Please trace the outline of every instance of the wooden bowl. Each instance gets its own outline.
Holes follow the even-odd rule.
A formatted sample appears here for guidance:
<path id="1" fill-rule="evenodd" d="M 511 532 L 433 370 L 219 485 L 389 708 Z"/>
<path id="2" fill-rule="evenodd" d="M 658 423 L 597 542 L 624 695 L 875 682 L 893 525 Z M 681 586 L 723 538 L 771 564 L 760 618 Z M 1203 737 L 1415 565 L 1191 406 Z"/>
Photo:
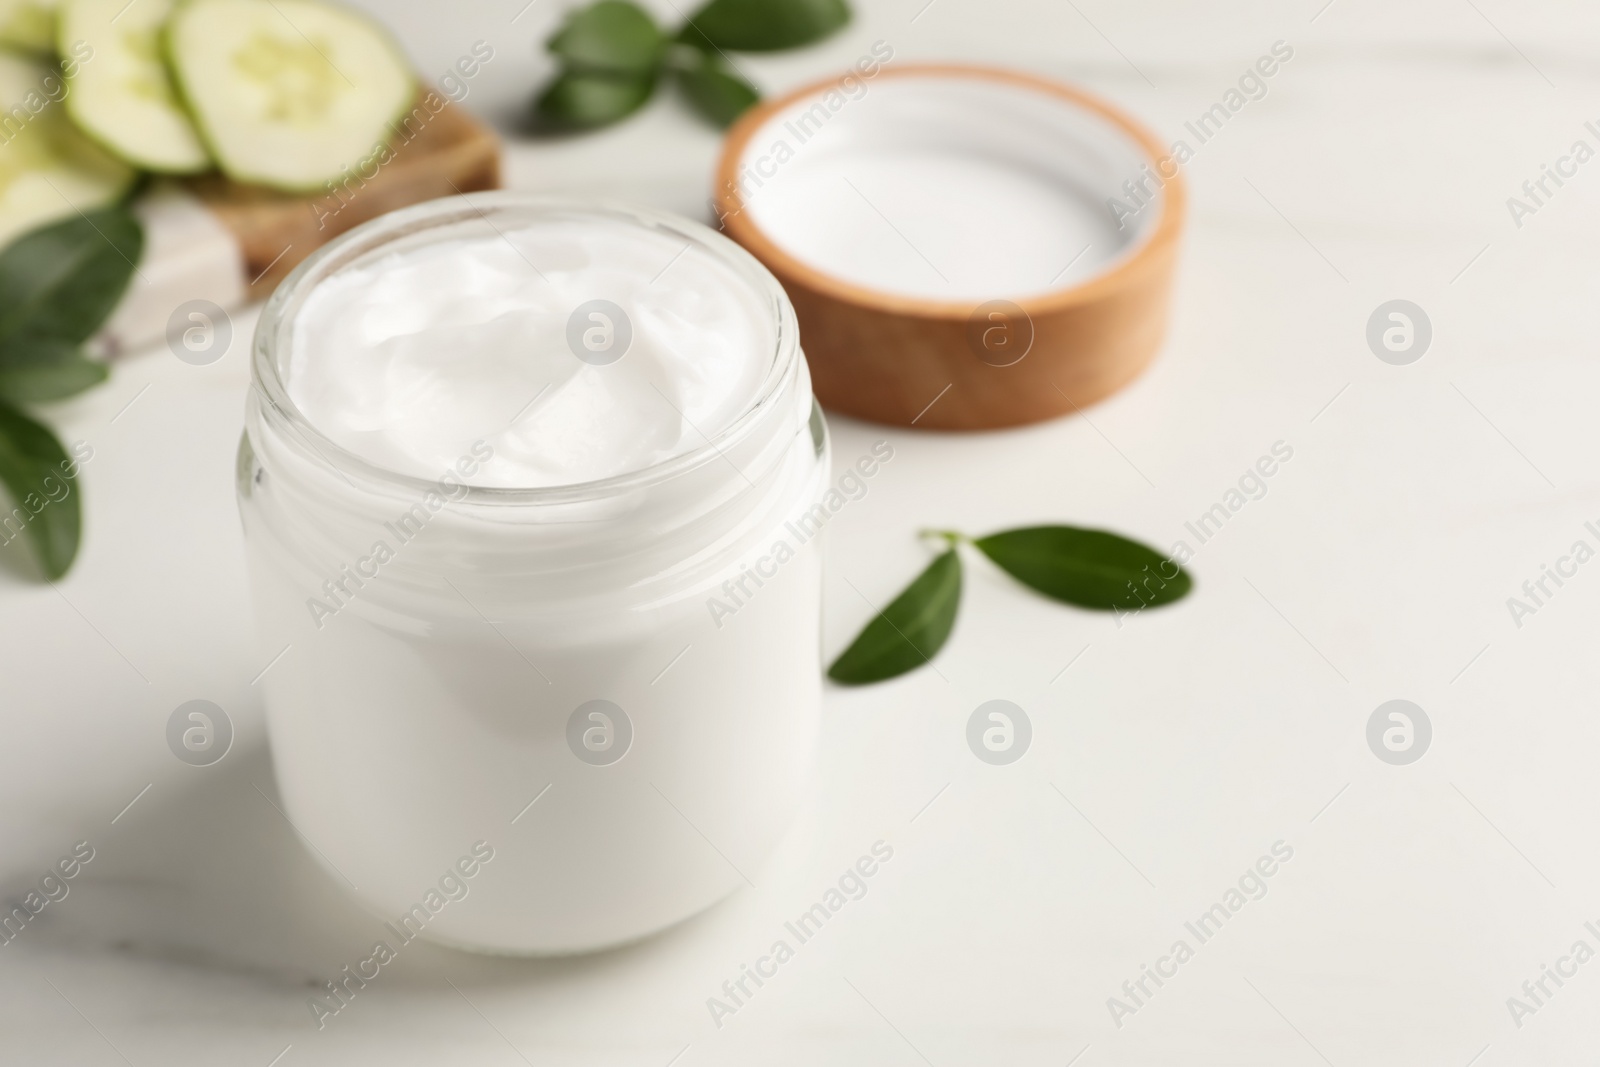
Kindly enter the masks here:
<path id="1" fill-rule="evenodd" d="M 1060 417 L 1107 396 L 1143 371 L 1163 339 L 1185 197 L 1179 164 L 1149 132 L 1114 107 L 1074 88 L 1032 75 L 963 65 L 884 66 L 863 61 L 856 70 L 758 105 L 730 130 L 719 164 L 714 204 L 726 232 L 760 259 L 783 284 L 795 306 L 816 394 L 830 410 L 879 422 L 972 431 Z"/>

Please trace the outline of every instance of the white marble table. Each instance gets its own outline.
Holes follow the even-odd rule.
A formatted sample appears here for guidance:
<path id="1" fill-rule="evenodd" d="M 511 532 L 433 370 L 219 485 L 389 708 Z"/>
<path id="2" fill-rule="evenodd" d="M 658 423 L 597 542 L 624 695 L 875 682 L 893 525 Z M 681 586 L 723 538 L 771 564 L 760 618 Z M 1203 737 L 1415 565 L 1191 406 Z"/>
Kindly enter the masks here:
<path id="1" fill-rule="evenodd" d="M 1073 78 L 1117 99 L 1173 138 L 1279 39 L 1295 56 L 1188 166 L 1194 198 L 1171 341 L 1145 378 L 1086 416 L 1012 432 L 956 437 L 833 421 L 837 453 L 850 458 L 887 434 L 897 455 L 830 535 L 826 645 L 841 648 L 881 599 L 921 565 L 913 531 L 931 524 L 981 531 L 1040 519 L 1104 525 L 1168 546 L 1280 440 L 1294 455 L 1194 556 L 1197 592 L 1182 606 L 1124 622 L 1049 605 L 975 565 L 959 629 L 933 669 L 882 686 L 827 693 L 820 782 L 799 828 L 750 889 L 692 922 L 633 948 L 570 961 L 516 962 L 415 945 L 320 1032 L 304 1004 L 311 988 L 367 952 L 376 927 L 316 865 L 276 810 L 255 679 L 267 664 L 252 640 L 232 482 L 251 314 L 223 361 L 196 369 L 161 351 L 127 359 L 107 386 L 49 413 L 68 437 L 89 441 L 87 545 L 59 592 L 19 575 L 10 548 L 0 553 L 0 893 L 21 894 L 80 839 L 96 856 L 0 955 L 0 1062 L 7 1064 L 813 1064 L 1482 1064 L 1590 1063 L 1600 1031 L 1600 963 L 1558 963 L 1600 923 L 1596 699 L 1600 564 L 1583 565 L 1518 626 L 1506 602 L 1600 522 L 1600 471 L 1594 466 L 1600 162 L 1588 163 L 1518 229 L 1505 202 L 1600 119 L 1600 11 L 1573 2 L 1526 8 L 1499 0 L 1212 5 L 1098 0 L 856 0 L 866 11 L 848 34 L 815 51 L 747 63 L 769 90 L 838 68 L 882 38 L 902 57 L 992 60 Z M 514 187 L 616 194 L 693 212 L 703 203 L 716 139 L 669 101 L 594 138 L 510 149 L 507 174 Z M 533 48 L 557 15 L 554 1 L 471 2 L 387 14 L 426 71 L 441 70 L 479 38 L 497 47 L 468 104 L 505 121 L 542 75 Z M 894 848 L 862 899 L 851 902 L 719 1028 L 705 1004 L 877 840 Z M 200 696 L 225 707 L 239 731 L 230 755 L 209 769 L 179 764 L 162 737 L 171 709 Z M 964 745 L 966 717 L 992 697 L 1017 701 L 1035 724 L 1031 751 L 1006 768 L 981 764 Z M 1394 367 L 1375 358 L 1363 337 L 1370 312 L 1397 297 L 1425 308 L 1435 337 L 1420 362 Z M 1434 738 L 1420 762 L 1391 767 L 1367 748 L 1368 716 L 1395 697 L 1425 708 Z M 1187 929 L 1280 840 L 1294 855 L 1204 944 Z M 1134 1000 L 1122 990 L 1182 938 L 1194 954 Z M 1506 1001 L 1557 964 L 1572 973 L 1515 1020 Z M 1113 1020 L 1110 996 L 1138 1009 Z"/>

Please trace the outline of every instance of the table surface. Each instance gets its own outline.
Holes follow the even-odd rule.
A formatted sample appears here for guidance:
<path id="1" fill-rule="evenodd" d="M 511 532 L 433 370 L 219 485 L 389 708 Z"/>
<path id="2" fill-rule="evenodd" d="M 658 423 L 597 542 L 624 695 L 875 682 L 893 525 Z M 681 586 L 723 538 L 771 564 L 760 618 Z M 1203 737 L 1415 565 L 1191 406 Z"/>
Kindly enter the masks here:
<path id="1" fill-rule="evenodd" d="M 1193 197 L 1170 340 L 1146 376 L 1083 416 L 1007 432 L 956 436 L 832 420 L 837 457 L 852 458 L 886 435 L 896 457 L 832 526 L 825 640 L 831 654 L 922 564 L 914 531 L 928 525 L 982 531 L 1044 520 L 1107 526 L 1163 546 L 1188 541 L 1198 588 L 1181 606 L 1124 620 L 1053 606 L 975 563 L 958 629 L 933 668 L 872 688 L 827 691 L 818 786 L 795 832 L 749 888 L 702 916 L 635 947 L 572 960 L 517 962 L 416 945 L 320 1032 L 304 1004 L 312 988 L 367 951 L 377 926 L 321 872 L 276 808 L 263 726 L 232 476 L 254 312 L 237 315 L 228 356 L 199 368 L 157 351 L 126 359 L 107 386 L 47 412 L 66 438 L 88 441 L 86 545 L 74 572 L 56 588 L 28 578 L 13 547 L 0 553 L 0 893 L 21 893 L 79 839 L 96 858 L 0 956 L 0 1062 L 23 1064 L 804 1064 L 1558 1064 L 1592 1060 L 1600 976 L 1574 944 L 1600 945 L 1600 856 L 1588 834 L 1600 813 L 1591 628 L 1600 609 L 1600 567 L 1581 566 L 1520 619 L 1506 602 L 1583 541 L 1600 547 L 1600 474 L 1592 461 L 1600 164 L 1584 165 L 1518 226 L 1505 201 L 1581 140 L 1598 147 L 1600 12 L 1590 5 L 1467 0 L 1246 3 L 861 0 L 858 22 L 824 47 L 739 62 L 770 92 L 841 67 L 883 38 L 898 58 L 992 61 L 1073 79 L 1115 99 L 1173 139 L 1280 39 L 1295 56 L 1186 166 Z M 588 138 L 507 148 L 510 186 L 617 195 L 703 216 L 717 137 L 664 98 L 633 122 Z M 509 128 L 547 69 L 537 50 L 558 5 L 475 1 L 383 8 L 425 72 L 441 71 L 480 38 L 497 49 L 466 103 Z M 879 839 L 895 851 L 868 887 L 719 1027 L 706 1004 Z M 172 709 L 197 697 L 226 708 L 238 732 L 227 759 L 200 770 L 175 761 L 162 734 Z M 1025 708 L 1035 736 L 1019 763 L 990 767 L 967 750 L 964 726 L 977 704 L 999 697 Z M 1421 361 L 1398 367 L 1375 359 L 1364 334 L 1374 308 L 1399 297 L 1425 308 L 1434 338 Z M 1388 699 L 1413 700 L 1433 724 L 1425 758 L 1396 767 L 1368 749 L 1368 717 Z M 1187 530 L 1280 441 L 1293 455 L 1203 546 Z M 1293 853 L 1221 929 L 1202 941 L 1188 928 L 1279 842 Z M 1182 939 L 1193 951 L 1161 984 L 1123 992 Z"/>

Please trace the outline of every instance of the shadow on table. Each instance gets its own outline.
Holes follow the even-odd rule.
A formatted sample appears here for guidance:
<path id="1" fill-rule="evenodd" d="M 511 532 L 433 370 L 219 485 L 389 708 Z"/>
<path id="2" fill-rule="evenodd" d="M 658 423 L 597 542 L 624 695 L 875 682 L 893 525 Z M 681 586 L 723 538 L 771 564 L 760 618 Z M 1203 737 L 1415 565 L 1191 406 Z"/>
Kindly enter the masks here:
<path id="1" fill-rule="evenodd" d="M 187 978 L 242 979 L 302 998 L 371 953 L 375 939 L 394 940 L 316 861 L 280 812 L 267 748 L 260 745 L 232 752 L 216 766 L 162 779 L 115 823 L 90 838 L 97 854 L 72 883 L 68 897 L 47 909 L 23 934 L 29 949 L 76 955 L 111 953 L 138 967 L 141 961 L 189 971 Z M 523 989 L 630 966 L 640 955 L 662 951 L 696 923 L 692 921 L 632 946 L 580 957 L 541 960 L 482 956 L 416 941 L 405 946 L 396 965 L 383 968 L 383 986 L 447 990 L 444 979 L 471 986 L 509 982 Z"/>

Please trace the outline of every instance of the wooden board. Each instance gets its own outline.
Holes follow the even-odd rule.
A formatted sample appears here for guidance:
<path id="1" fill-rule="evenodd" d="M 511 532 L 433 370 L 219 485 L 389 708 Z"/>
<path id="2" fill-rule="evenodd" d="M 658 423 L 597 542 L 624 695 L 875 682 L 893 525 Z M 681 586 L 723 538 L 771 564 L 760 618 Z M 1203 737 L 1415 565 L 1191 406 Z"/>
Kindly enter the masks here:
<path id="1" fill-rule="evenodd" d="M 445 196 L 496 188 L 500 185 L 499 141 L 488 128 L 429 89 L 421 92 L 411 113 L 399 123 L 387 160 L 378 155 L 321 195 L 295 195 L 238 183 L 217 174 L 202 175 L 185 183 L 238 239 L 244 258 L 248 300 L 263 300 L 294 267 L 317 248 L 344 231 L 394 209 Z"/>

